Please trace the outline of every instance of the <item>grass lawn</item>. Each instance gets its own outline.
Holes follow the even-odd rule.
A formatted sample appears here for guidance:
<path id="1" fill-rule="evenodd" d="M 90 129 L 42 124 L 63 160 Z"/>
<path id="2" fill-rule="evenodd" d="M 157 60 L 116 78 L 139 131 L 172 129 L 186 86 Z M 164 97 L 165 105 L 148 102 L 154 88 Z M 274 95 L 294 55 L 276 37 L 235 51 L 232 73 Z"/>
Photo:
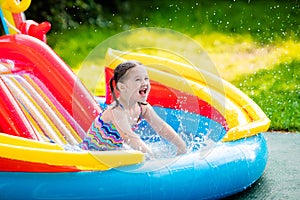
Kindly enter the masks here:
<path id="1" fill-rule="evenodd" d="M 300 122 L 300 60 L 284 63 L 279 64 L 268 70 L 264 69 L 257 72 L 253 74 L 241 76 L 232 82 L 234 84 L 247 94 L 259 105 L 270 119 L 271 121 L 271 125 L 270 129 L 277 131 L 299 132 Z"/>

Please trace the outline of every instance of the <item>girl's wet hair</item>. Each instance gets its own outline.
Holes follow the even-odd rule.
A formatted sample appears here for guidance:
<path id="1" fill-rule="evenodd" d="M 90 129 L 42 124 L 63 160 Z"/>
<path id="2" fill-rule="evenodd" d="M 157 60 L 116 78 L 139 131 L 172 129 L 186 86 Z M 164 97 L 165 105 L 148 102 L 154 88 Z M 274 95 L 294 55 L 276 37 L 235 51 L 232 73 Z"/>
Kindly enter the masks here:
<path id="1" fill-rule="evenodd" d="M 126 61 L 120 64 L 116 67 L 114 71 L 114 75 L 110 80 L 109 85 L 110 83 L 110 88 L 113 98 L 116 103 L 115 107 L 119 106 L 120 104 L 116 96 L 113 84 L 114 81 L 117 88 L 117 84 L 120 80 L 121 82 L 125 76 L 126 72 L 130 69 L 137 66 L 142 65 L 140 62 L 132 60 L 129 61 Z"/>

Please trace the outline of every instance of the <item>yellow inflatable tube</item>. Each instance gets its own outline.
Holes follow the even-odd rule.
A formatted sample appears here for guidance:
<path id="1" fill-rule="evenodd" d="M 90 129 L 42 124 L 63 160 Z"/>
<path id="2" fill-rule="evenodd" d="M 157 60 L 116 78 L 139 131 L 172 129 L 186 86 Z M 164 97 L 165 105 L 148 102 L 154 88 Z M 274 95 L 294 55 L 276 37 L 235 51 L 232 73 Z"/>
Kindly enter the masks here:
<path id="1" fill-rule="evenodd" d="M 2 11 L 3 16 L 5 20 L 4 25 L 5 26 L 7 26 L 8 32 L 7 34 L 16 34 L 17 32 L 17 28 L 15 20 L 13 14 L 18 14 L 23 12 L 27 10 L 31 3 L 31 0 L 24 0 L 20 1 L 14 0 L 0 0 L 0 12 Z"/>
<path id="2" fill-rule="evenodd" d="M 17 32 L 16 30 L 12 28 L 13 27 L 16 27 L 16 24 L 15 24 L 13 16 L 11 12 L 4 8 L 3 4 L 5 4 L 5 1 L 4 0 L 0 0 L 0 13 L 2 10 L 2 14 L 5 20 L 4 25 L 5 26 L 7 26 L 3 28 L 7 28 L 7 29 L 10 35 L 11 34 L 16 34 Z M 11 27 L 9 26 L 13 26 Z"/>
<path id="3" fill-rule="evenodd" d="M 125 52 L 109 49 L 106 55 L 106 59 L 107 67 L 113 69 L 120 63 L 125 60 L 138 60 L 147 66 L 149 75 L 151 79 L 162 83 L 169 87 L 174 87 L 174 83 L 176 83 L 176 89 L 195 95 L 207 102 L 217 109 L 225 118 L 229 126 L 229 130 L 223 140 L 224 141 L 231 141 L 251 136 L 269 129 L 270 121 L 263 111 L 246 95 L 234 86 L 228 82 L 213 74 L 202 69 L 196 68 L 190 65 L 169 59 L 141 53 Z M 180 84 L 178 80 L 182 80 L 183 77 L 187 81 Z M 186 83 L 193 89 L 188 91 Z"/>
<path id="4" fill-rule="evenodd" d="M 99 151 L 95 152 L 83 151 L 66 151 L 61 145 L 42 142 L 0 133 L 0 147 L 1 157 L 11 159 L 25 161 L 25 162 L 40 163 L 56 166 L 71 166 L 79 170 L 109 170 L 109 169 L 121 166 L 130 165 L 143 162 L 144 156 L 141 152 L 137 151 Z"/>
<path id="5" fill-rule="evenodd" d="M 23 0 L 20 2 L 16 0 L 2 0 L 3 3 L 2 4 L 3 8 L 7 9 L 9 12 L 14 13 L 18 13 L 23 12 L 28 9 L 31 3 L 31 0 Z"/>

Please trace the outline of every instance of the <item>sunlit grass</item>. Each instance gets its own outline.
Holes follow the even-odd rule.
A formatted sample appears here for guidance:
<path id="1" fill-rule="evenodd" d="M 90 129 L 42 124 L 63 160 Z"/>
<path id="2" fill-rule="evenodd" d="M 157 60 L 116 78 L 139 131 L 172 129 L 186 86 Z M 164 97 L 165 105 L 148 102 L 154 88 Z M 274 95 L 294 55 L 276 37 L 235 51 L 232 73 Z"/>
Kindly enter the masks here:
<path id="1" fill-rule="evenodd" d="M 273 67 L 271 70 L 261 70 L 253 74 L 242 76 L 232 82 L 253 99 L 263 110 L 270 119 L 271 121 L 271 125 L 270 129 L 274 130 L 295 131 L 300 132 L 300 60 L 296 60 L 289 63 L 282 63 Z"/>
<path id="2" fill-rule="evenodd" d="M 195 38 L 203 47 L 208 53 L 211 59 L 215 64 L 221 76 L 225 79 L 229 81 L 236 79 L 239 75 L 249 74 L 253 73 L 261 69 L 271 69 L 278 64 L 283 63 L 290 62 L 295 59 L 300 59 L 300 55 L 296 52 L 300 52 L 300 43 L 291 40 L 285 41 L 281 41 L 263 46 L 259 45 L 248 35 L 233 35 L 229 36 L 225 34 L 217 33 L 210 34 L 202 35 L 197 35 Z"/>
<path id="3" fill-rule="evenodd" d="M 270 69 L 274 66 L 284 62 L 290 62 L 295 59 L 299 59 L 300 44 L 292 40 L 274 42 L 263 46 L 256 43 L 250 35 L 243 35 L 239 34 L 233 35 L 228 35 L 217 32 L 213 32 L 208 34 L 202 35 L 200 34 L 193 36 L 193 39 L 201 45 L 204 51 L 206 51 L 209 57 L 223 78 L 229 81 L 232 81 L 240 75 L 253 73 L 261 69 Z M 78 30 L 67 32 L 61 35 L 57 34 L 52 34 L 48 41 L 54 49 L 66 62 L 70 66 L 75 70 L 79 68 L 82 62 L 97 45 L 119 32 L 113 31 L 105 31 L 92 28 L 83 27 Z M 186 48 L 184 43 L 181 44 L 180 41 L 175 41 L 174 45 Z M 157 36 L 149 35 L 150 36 L 155 38 Z M 169 55 L 161 55 L 164 57 Z M 59 40 L 61 42 L 55 42 Z"/>
<path id="4" fill-rule="evenodd" d="M 202 35 L 195 35 L 192 39 L 199 43 L 199 44 L 208 55 L 211 61 L 213 62 L 221 77 L 228 81 L 232 81 L 242 75 L 251 74 L 263 69 L 271 69 L 275 66 L 281 63 L 287 63 L 300 58 L 300 43 L 291 40 L 285 41 L 280 41 L 269 44 L 263 46 L 256 43 L 250 35 L 242 35 L 238 34 L 230 36 L 222 33 L 212 32 L 213 33 Z M 77 30 L 71 31 L 61 35 L 55 35 L 55 40 L 59 40 L 62 42 L 55 42 L 53 48 L 76 73 L 84 60 L 95 47 L 105 40 L 118 33 L 115 31 L 107 32 L 100 32 L 98 29 L 83 27 L 83 29 Z M 177 40 L 169 44 L 169 49 L 178 49 L 182 48 L 182 51 L 188 48 L 185 43 Z M 160 52 L 160 56 L 165 57 L 173 58 L 169 52 L 164 53 Z M 103 92 L 103 89 L 99 88 L 88 88 L 94 91 Z M 159 36 L 148 33 L 148 38 L 158 38 Z M 147 37 L 147 33 L 144 33 L 143 37 Z M 53 39 L 50 37 L 50 46 Z M 151 54 L 155 54 L 155 52 L 147 52 Z M 82 82 L 86 82 L 90 80 L 88 79 Z M 87 77 L 91 77 L 87 73 Z M 101 83 L 98 87 L 102 87 Z"/>

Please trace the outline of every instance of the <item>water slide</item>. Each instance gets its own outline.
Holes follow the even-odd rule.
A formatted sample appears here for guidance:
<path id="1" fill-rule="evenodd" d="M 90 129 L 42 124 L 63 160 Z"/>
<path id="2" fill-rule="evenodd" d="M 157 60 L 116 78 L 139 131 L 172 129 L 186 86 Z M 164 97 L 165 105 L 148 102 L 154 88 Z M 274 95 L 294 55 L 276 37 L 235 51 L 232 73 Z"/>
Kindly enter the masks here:
<path id="1" fill-rule="evenodd" d="M 0 169 L 6 171 L 16 171 L 20 170 L 25 171 L 31 171 L 36 169 L 35 165 L 44 165 L 37 168 L 41 171 L 51 171 L 53 165 L 70 171 L 85 169 L 106 169 L 111 167 L 102 163 L 86 152 L 82 152 L 74 153 L 74 158 L 70 157 L 69 153 L 64 150 L 65 146 L 72 145 L 76 145 L 80 142 L 90 125 L 101 109 L 89 92 L 76 77 L 70 69 L 53 51 L 50 47 L 43 42 L 30 36 L 19 34 L 2 36 L 0 40 L 0 64 L 1 68 L 0 79 L 1 100 L 0 119 L 0 131 L 6 134 L 1 134 L 2 139 L 1 144 L 2 151 L 1 160 L 6 161 L 1 164 Z M 25 147 L 15 158 L 18 149 L 16 144 Z M 138 161 L 128 161 L 127 154 L 123 159 L 125 163 L 135 163 Z M 141 154 L 133 155 L 139 162 L 143 159 Z M 24 164 L 26 168 L 12 164 L 16 162 Z M 123 161 L 118 160 L 116 166 L 124 165 Z M 115 153 L 119 160 L 120 153 Z M 31 139 L 30 141 L 21 139 L 23 138 Z M 7 135 L 18 136 L 16 137 L 8 137 Z M 31 149 L 32 144 L 36 150 Z M 21 160 L 15 159 L 21 157 Z"/>

